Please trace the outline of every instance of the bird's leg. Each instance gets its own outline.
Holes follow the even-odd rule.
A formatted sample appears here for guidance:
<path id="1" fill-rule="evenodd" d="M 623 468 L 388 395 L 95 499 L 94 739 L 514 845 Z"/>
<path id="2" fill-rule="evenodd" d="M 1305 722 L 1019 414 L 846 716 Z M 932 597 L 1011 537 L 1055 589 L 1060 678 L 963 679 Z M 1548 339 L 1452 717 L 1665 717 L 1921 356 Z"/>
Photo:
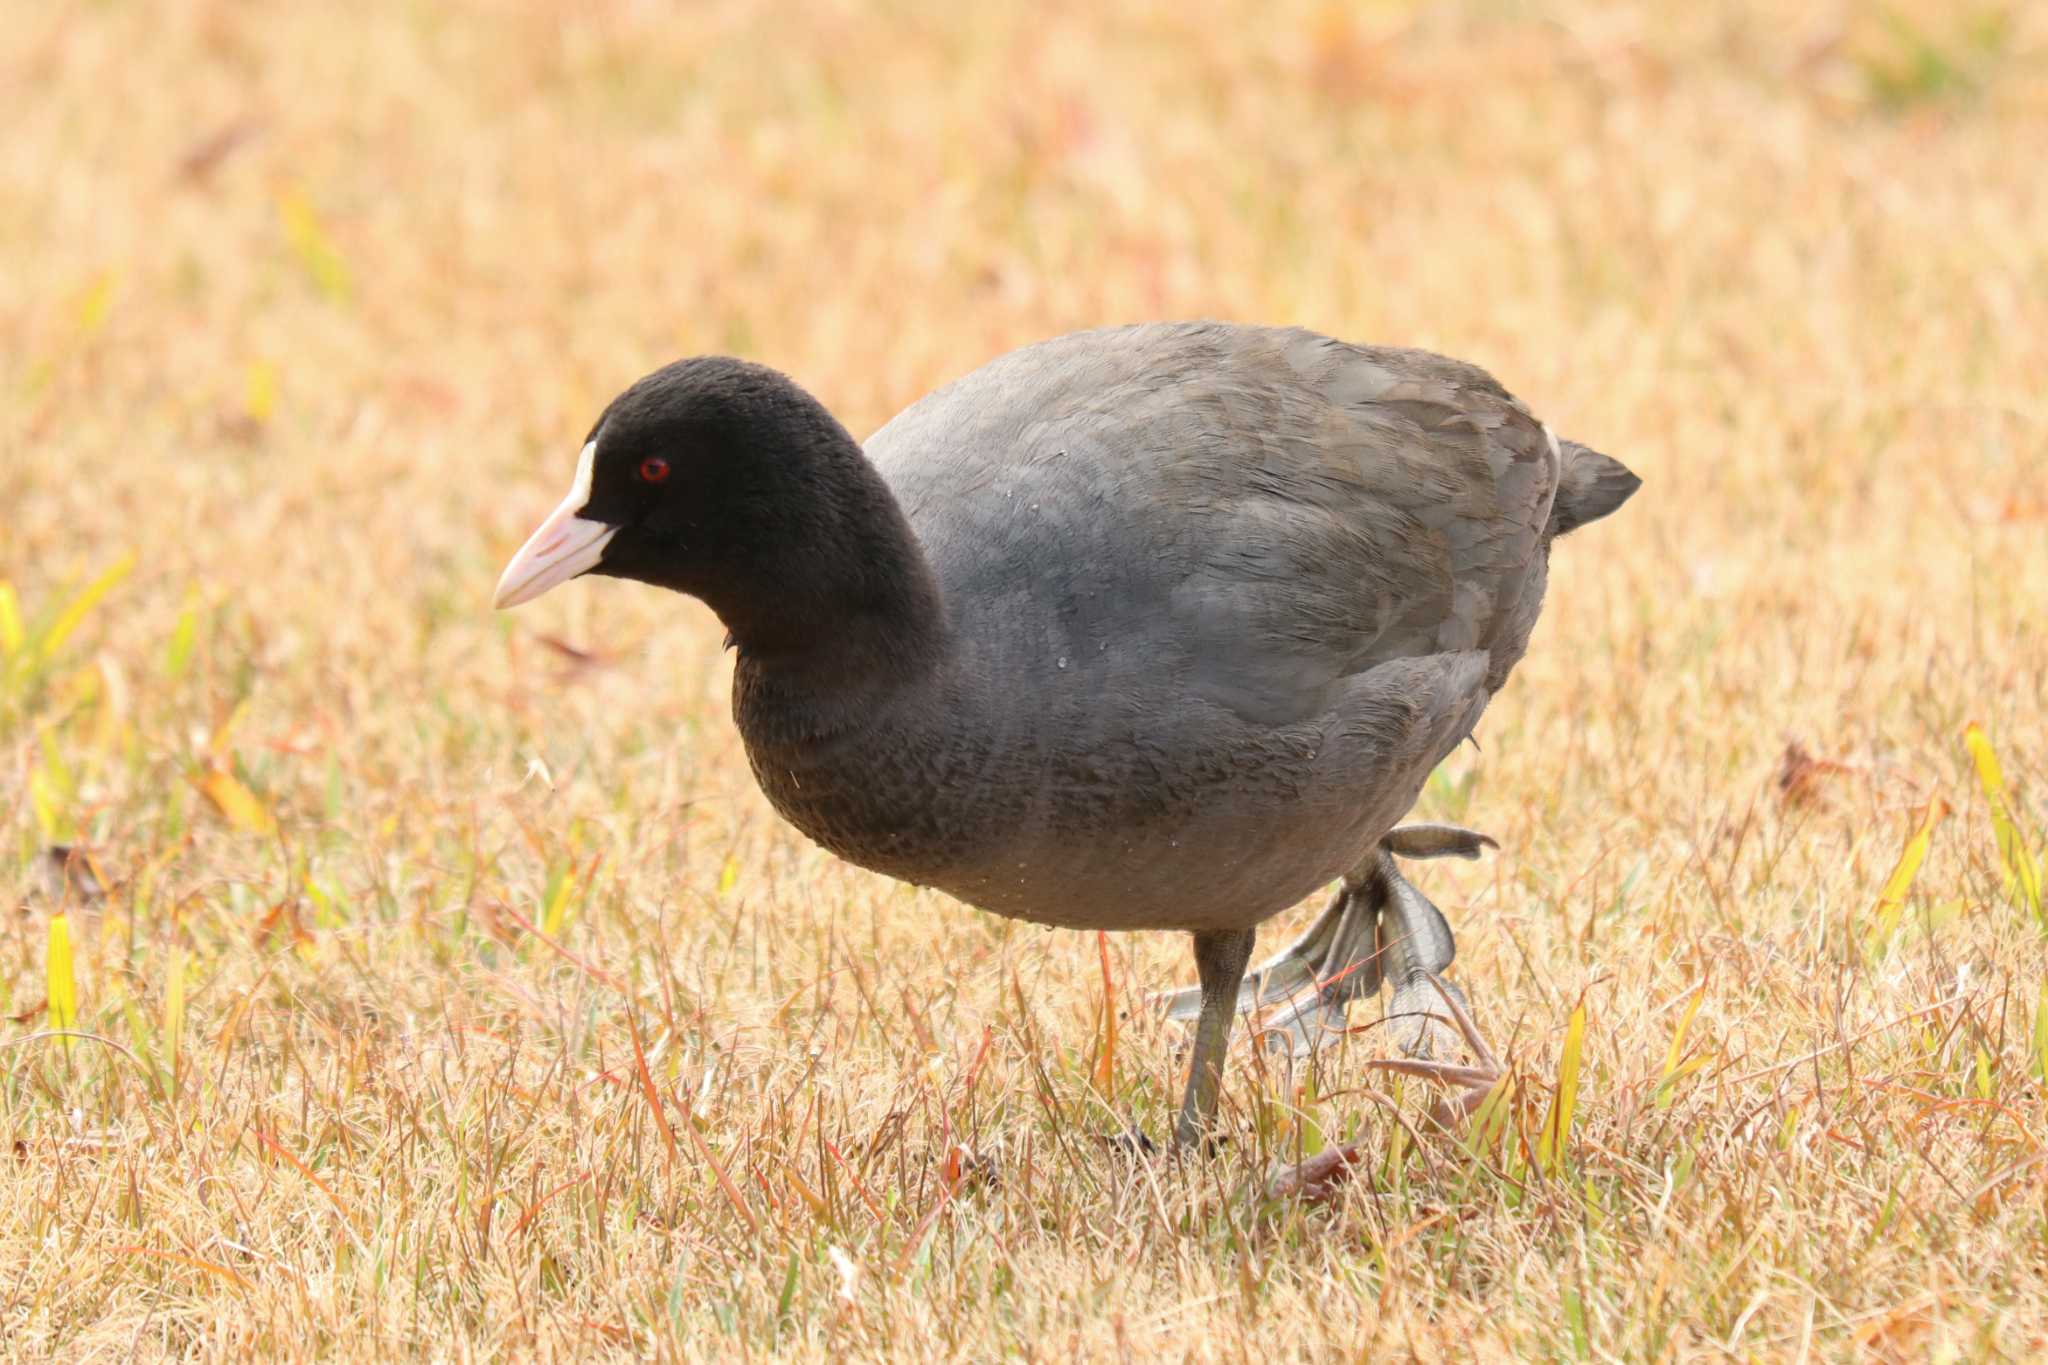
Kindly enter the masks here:
<path id="1" fill-rule="evenodd" d="M 1195 933 L 1194 945 L 1201 1001 L 1190 1074 L 1175 1133 L 1176 1144 L 1184 1149 L 1198 1142 L 1209 1127 L 1216 1111 L 1229 1035 L 1238 1006 L 1240 988 L 1255 940 L 1255 930 Z"/>
<path id="2" fill-rule="evenodd" d="M 1442 975 L 1455 957 L 1455 940 L 1442 913 L 1402 876 L 1383 845 L 1375 872 L 1384 889 L 1378 930 L 1385 975 L 1393 989 L 1387 1013 L 1397 1043 L 1410 1059 L 1375 1063 L 1384 1068 L 1438 1080 L 1453 1091 L 1450 1103 L 1433 1111 L 1440 1120 L 1474 1111 L 1499 1079 L 1501 1066 L 1473 1023 L 1462 991 Z M 1474 1057 L 1468 1067 L 1449 1062 L 1461 1040 Z"/>
<path id="3" fill-rule="evenodd" d="M 1244 1013 L 1272 1006 L 1275 1012 L 1261 1021 L 1262 1032 L 1287 1037 L 1296 1056 L 1311 1050 L 1323 1032 L 1341 1030 L 1350 1000 L 1378 993 L 1382 980 L 1380 923 L 1390 883 L 1379 874 L 1386 853 L 1413 858 L 1455 856 L 1474 859 L 1494 841 L 1481 834 L 1452 825 L 1416 824 L 1391 830 L 1365 860 L 1344 878 L 1325 910 L 1301 938 L 1248 973 L 1237 1007 Z M 1203 997 L 1200 987 L 1190 987 L 1161 996 L 1166 1016 L 1175 1019 L 1194 1019 L 1201 1013 Z"/>
<path id="4" fill-rule="evenodd" d="M 1354 885 L 1346 878 L 1319 917 L 1301 938 L 1250 972 L 1244 980 L 1234 1008 L 1249 1013 L 1271 1005 L 1277 1009 L 1274 1016 L 1261 1022 L 1264 1028 L 1285 1032 L 1299 1051 L 1305 1051 L 1324 1028 L 1342 1028 L 1345 1003 L 1355 995 L 1377 993 L 1381 981 L 1373 931 L 1380 910 L 1371 887 Z M 1197 1018 L 1203 1011 L 1206 996 L 1200 985 L 1165 994 L 1161 1000 L 1168 1018 L 1185 1020 Z"/>

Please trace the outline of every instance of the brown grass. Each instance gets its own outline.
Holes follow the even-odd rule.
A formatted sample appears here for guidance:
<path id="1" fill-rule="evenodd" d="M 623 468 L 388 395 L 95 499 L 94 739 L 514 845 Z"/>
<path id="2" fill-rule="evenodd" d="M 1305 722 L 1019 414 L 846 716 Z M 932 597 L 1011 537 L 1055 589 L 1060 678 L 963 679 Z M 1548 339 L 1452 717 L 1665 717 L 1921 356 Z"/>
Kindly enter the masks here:
<path id="1" fill-rule="evenodd" d="M 979 7 L 240 5 L 18 7 L 0 56 L 0 824 L 0 1133 L 0 1351 L 19 1359 L 151 1356 L 885 1356 L 1982 1358 L 2048 1348 L 2044 923 L 2006 883 L 1962 729 L 1981 721 L 2003 763 L 2019 838 L 2043 852 L 2048 765 L 2048 22 L 2024 0 L 1821 6 L 1220 5 Z M 727 659 L 702 608 L 637 586 L 571 587 L 513 618 L 487 610 L 496 569 L 563 485 L 584 427 L 613 389 L 678 353 L 733 349 L 788 369 L 864 431 L 933 384 L 1017 343 L 1100 321 L 1198 315 L 1277 321 L 1444 350 L 1490 366 L 1559 429 L 1626 458 L 1648 482 L 1624 513 L 1563 545 L 1531 658 L 1423 804 L 1502 840 L 1485 864 L 1419 869 L 1464 932 L 1459 974 L 1516 1072 L 1502 1127 L 1414 1140 L 1426 1096 L 1362 1065 L 1385 1050 L 1370 1026 L 1294 1077 L 1234 1053 L 1222 1155 L 1125 1167 L 1092 1139 L 1131 1120 L 1162 1132 L 1178 1091 L 1178 1038 L 1140 1003 L 1189 969 L 1171 936 L 1112 940 L 1116 1051 L 1102 1059 L 1104 976 L 1094 938 L 1000 921 L 836 864 L 772 818 L 726 718 Z M 1371 1159 L 1326 1200 L 1261 1199 L 1274 1166 L 1352 1136 Z M 1552 1169 L 1533 1161 L 1576 1002 L 1588 1017 L 1576 1118 Z M 44 1008 L 52 912 L 68 904 L 77 1017 Z M 64 604 L 131 553 L 133 567 L 48 648 Z M 1916 880 L 1882 894 L 1909 834 L 1942 801 Z M 44 848 L 88 848 L 57 895 Z"/>

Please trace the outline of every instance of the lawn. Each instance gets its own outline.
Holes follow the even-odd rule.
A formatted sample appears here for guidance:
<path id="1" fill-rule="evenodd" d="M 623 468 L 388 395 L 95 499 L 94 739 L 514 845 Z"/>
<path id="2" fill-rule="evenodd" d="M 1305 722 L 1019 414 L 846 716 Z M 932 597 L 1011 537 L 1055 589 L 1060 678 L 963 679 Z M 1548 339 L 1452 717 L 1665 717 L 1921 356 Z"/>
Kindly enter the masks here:
<path id="1" fill-rule="evenodd" d="M 1250 4 L 281 4 L 50 2 L 12 12 L 0 72 L 0 1138 L 0 1357 L 207 1358 L 1965 1358 L 2048 1351 L 2048 310 L 2048 11 L 2038 4 Z M 572 585 L 513 615 L 488 609 L 498 568 L 565 488 L 586 429 L 615 389 L 677 355 L 727 350 L 786 369 L 863 434 L 931 387 L 1015 345 L 1098 322 L 1200 316 L 1289 323 L 1476 360 L 1563 433 L 1619 456 L 1646 480 L 1621 513 L 1559 544 L 1531 654 L 1418 810 L 1493 834 L 1497 856 L 1414 869 L 1462 934 L 1457 976 L 1512 1071 L 1475 1124 L 1433 1128 L 1428 1087 L 1369 1065 L 1392 1052 L 1373 1004 L 1307 1065 L 1233 1050 L 1218 1151 L 1132 1163 L 1099 1135 L 1171 1128 L 1186 1040 L 1147 1003 L 1190 971 L 1182 938 L 1045 932 L 840 865 L 779 822 L 755 789 L 728 715 L 730 656 L 702 606 L 634 584 Z M 1348 1178 L 1275 1199 L 1274 1172 L 1355 1141 Z"/>

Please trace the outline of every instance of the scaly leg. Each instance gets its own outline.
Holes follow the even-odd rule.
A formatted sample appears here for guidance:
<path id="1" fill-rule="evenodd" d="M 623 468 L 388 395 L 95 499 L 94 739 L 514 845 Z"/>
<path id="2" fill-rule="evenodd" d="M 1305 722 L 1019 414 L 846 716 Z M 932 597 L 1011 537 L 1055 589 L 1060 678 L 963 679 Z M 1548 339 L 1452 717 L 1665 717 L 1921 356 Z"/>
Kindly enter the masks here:
<path id="1" fill-rule="evenodd" d="M 1342 1030 L 1349 1001 L 1377 993 L 1381 985 L 1384 945 L 1382 921 L 1395 885 L 1421 898 L 1397 873 L 1391 880 L 1381 874 L 1390 854 L 1408 858 L 1454 857 L 1477 858 L 1493 839 L 1453 825 L 1414 824 L 1391 830 L 1365 860 L 1346 877 L 1321 915 L 1300 939 L 1249 973 L 1236 1006 L 1243 1013 L 1274 1006 L 1276 1012 L 1261 1021 L 1262 1032 L 1278 1032 L 1289 1039 L 1296 1056 L 1311 1050 L 1324 1032 Z M 1201 987 L 1190 987 L 1159 997 L 1169 1019 L 1194 1019 L 1201 1013 L 1204 999 Z M 1436 913 L 1445 944 L 1450 942 L 1448 927 Z"/>
<path id="2" fill-rule="evenodd" d="M 1175 1132 L 1176 1144 L 1184 1149 L 1197 1143 L 1209 1128 L 1216 1111 L 1225 1056 L 1232 1023 L 1237 1010 L 1240 988 L 1255 940 L 1255 930 L 1198 933 L 1193 937 L 1201 1002 L 1189 1079 Z"/>
<path id="3" fill-rule="evenodd" d="M 1384 850 L 1375 873 L 1384 887 L 1379 939 L 1386 977 L 1393 989 L 1387 1014 L 1396 1042 L 1412 1061 L 1379 1061 L 1373 1065 L 1437 1080 L 1454 1091 L 1450 1103 L 1433 1111 L 1440 1120 L 1474 1111 L 1501 1075 L 1500 1064 L 1477 1030 L 1462 992 L 1442 975 L 1455 958 L 1455 940 L 1441 912 L 1404 878 Z M 1473 1055 L 1474 1065 L 1461 1067 L 1448 1061 L 1461 1041 Z"/>

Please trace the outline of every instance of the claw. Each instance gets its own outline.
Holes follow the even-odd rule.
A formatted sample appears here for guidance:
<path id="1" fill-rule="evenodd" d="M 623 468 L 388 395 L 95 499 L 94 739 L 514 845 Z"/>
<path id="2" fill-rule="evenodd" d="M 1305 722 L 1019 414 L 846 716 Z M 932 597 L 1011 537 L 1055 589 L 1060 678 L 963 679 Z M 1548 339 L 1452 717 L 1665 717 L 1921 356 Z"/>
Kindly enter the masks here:
<path id="1" fill-rule="evenodd" d="M 1443 1001 L 1448 1008 L 1465 1044 L 1482 1066 L 1498 1075 L 1503 1066 L 1480 1033 L 1471 1017 L 1461 992 L 1452 987 L 1448 981 L 1436 978 L 1434 982 Z"/>

